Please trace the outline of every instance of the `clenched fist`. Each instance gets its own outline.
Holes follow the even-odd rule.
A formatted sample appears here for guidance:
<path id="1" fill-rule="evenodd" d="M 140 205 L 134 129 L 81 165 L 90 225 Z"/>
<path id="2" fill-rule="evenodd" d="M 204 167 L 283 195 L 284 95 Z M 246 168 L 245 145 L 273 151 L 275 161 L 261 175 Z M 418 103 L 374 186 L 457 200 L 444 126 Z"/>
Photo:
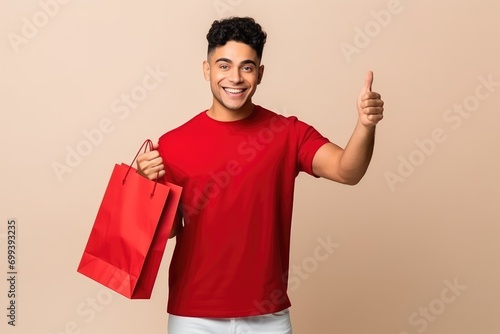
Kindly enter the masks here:
<path id="1" fill-rule="evenodd" d="M 155 180 L 157 177 L 161 177 L 165 175 L 164 164 L 163 166 L 163 161 L 158 151 L 158 144 L 154 144 L 153 147 L 154 150 L 140 154 L 137 159 L 137 169 L 139 174 L 151 180 Z"/>

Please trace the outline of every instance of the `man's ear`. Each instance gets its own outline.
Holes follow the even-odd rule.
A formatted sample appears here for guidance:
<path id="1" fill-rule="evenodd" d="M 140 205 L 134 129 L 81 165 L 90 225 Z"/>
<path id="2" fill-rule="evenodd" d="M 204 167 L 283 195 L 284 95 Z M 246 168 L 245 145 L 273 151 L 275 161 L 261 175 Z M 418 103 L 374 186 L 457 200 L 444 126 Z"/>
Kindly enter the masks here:
<path id="1" fill-rule="evenodd" d="M 209 81 L 210 79 L 210 65 L 206 59 L 204 62 L 203 60 L 203 71 L 205 80 Z"/>
<path id="2" fill-rule="evenodd" d="M 260 84 L 262 80 L 264 73 L 264 65 L 261 65 L 259 68 L 258 75 L 258 79 L 257 84 Z"/>

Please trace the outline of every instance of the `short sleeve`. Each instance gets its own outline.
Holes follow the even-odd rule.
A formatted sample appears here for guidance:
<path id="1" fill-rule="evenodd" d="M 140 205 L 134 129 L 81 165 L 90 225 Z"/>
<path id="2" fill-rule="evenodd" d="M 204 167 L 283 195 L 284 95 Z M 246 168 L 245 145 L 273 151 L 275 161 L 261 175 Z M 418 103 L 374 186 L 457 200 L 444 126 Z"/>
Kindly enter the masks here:
<path id="1" fill-rule="evenodd" d="M 327 138 L 323 136 L 313 127 L 295 118 L 295 129 L 297 137 L 297 159 L 298 167 L 299 171 L 303 171 L 315 177 L 319 177 L 313 173 L 312 166 L 313 159 L 315 155 L 319 148 L 325 144 L 330 142 Z"/>

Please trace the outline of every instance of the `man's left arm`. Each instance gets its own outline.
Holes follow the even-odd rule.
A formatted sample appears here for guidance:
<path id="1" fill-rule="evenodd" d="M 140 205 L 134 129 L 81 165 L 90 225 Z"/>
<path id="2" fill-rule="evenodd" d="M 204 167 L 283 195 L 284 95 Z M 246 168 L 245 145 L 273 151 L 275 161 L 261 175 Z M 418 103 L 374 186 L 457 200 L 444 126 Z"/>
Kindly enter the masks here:
<path id="1" fill-rule="evenodd" d="M 312 165 L 314 174 L 334 181 L 346 184 L 353 185 L 357 184 L 363 177 L 369 165 L 373 152 L 375 136 L 375 129 L 378 122 L 383 118 L 384 104 L 379 93 L 372 92 L 373 72 L 369 71 L 366 76 L 364 85 L 359 95 L 357 103 L 358 119 L 355 129 L 348 143 L 344 149 L 332 143 L 328 143 L 322 146 L 315 154 Z"/>

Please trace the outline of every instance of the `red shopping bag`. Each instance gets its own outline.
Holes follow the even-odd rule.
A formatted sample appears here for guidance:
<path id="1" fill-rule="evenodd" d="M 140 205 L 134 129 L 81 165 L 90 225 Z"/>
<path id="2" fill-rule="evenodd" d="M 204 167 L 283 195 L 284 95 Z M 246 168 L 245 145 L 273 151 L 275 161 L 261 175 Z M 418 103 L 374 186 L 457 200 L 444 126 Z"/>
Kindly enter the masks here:
<path id="1" fill-rule="evenodd" d="M 138 174 L 132 166 L 143 148 L 152 150 L 153 146 L 151 140 L 146 140 L 129 167 L 127 164 L 115 165 L 77 271 L 82 274 L 131 299 L 149 299 L 155 282 L 164 251 L 174 220 L 181 193 L 182 188 L 171 183 L 161 184 L 158 180 L 152 181 Z"/>

